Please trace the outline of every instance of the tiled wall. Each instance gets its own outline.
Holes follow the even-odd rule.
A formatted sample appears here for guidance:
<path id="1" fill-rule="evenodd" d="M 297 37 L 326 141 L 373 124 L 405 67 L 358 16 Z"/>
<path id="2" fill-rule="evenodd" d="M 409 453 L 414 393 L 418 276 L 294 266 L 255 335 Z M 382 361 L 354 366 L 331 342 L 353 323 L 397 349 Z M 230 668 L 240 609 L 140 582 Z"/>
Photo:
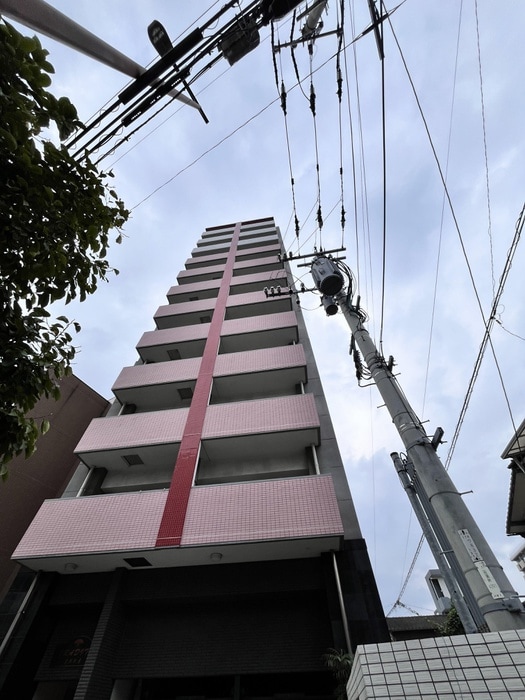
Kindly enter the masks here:
<path id="1" fill-rule="evenodd" d="M 265 541 L 292 538 L 342 536 L 343 530 L 331 476 L 326 475 L 291 479 L 193 488 L 190 493 L 188 513 L 182 545 L 187 546 L 232 542 Z M 146 550 L 154 548 L 166 499 L 167 491 L 157 491 L 102 495 L 83 498 L 57 499 L 45 501 L 17 548 L 13 557 L 22 561 L 35 558 L 102 552 Z"/>
<path id="2" fill-rule="evenodd" d="M 417 700 L 525 700 L 525 630 L 500 632 L 404 641 L 390 643 L 365 645 L 358 648 L 347 690 L 349 700 L 362 700 L 391 698 Z"/>

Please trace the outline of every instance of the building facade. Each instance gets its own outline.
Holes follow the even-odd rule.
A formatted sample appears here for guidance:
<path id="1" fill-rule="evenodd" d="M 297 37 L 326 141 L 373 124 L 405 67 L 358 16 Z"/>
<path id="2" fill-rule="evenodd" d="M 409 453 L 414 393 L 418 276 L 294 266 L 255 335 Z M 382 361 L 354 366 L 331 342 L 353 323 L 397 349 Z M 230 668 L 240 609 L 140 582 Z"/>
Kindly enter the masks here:
<path id="1" fill-rule="evenodd" d="M 291 292 L 291 273 L 281 254 L 282 239 L 272 218 L 207 228 L 154 318 L 156 329 L 144 332 L 137 345 L 139 363 L 123 369 L 112 388 L 116 399 L 106 417 L 93 420 L 75 449 L 83 464 L 65 498 L 45 501 L 14 553 L 15 560 L 39 574 L 36 587 L 0 661 L 2 698 L 127 700 L 180 698 L 331 697 L 333 683 L 322 662 L 326 650 L 389 640 L 388 633 L 365 543 L 361 534 L 302 315 Z"/>
<path id="2" fill-rule="evenodd" d="M 30 414 L 38 420 L 47 419 L 51 425 L 49 431 L 38 438 L 36 452 L 28 458 L 23 455 L 15 457 L 8 466 L 9 472 L 8 479 L 0 485 L 0 602 L 5 598 L 21 566 L 11 560 L 12 553 L 45 499 L 58 498 L 65 490 L 79 462 L 73 452 L 76 445 L 92 418 L 102 416 L 108 408 L 109 402 L 75 376 L 71 375 L 60 379 L 60 399 L 41 397 Z M 0 621 L 0 639 L 3 630 Z"/>

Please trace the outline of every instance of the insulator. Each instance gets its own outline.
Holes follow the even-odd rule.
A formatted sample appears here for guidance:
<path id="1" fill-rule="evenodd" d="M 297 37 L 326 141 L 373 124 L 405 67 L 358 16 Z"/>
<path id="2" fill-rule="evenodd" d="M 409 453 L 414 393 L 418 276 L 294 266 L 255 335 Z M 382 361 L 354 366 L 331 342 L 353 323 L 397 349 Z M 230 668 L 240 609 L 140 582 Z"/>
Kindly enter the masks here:
<path id="1" fill-rule="evenodd" d="M 315 90 L 312 82 L 310 85 L 310 108 L 314 117 L 316 116 L 316 97 Z"/>
<path id="2" fill-rule="evenodd" d="M 286 101 L 287 95 L 284 83 L 282 80 L 281 85 L 281 92 L 280 96 L 281 100 L 281 107 L 285 116 L 287 113 L 287 103 Z"/>
<path id="3" fill-rule="evenodd" d="M 323 226 L 323 220 L 322 215 L 321 208 L 320 204 L 317 211 L 317 222 L 320 230 Z"/>

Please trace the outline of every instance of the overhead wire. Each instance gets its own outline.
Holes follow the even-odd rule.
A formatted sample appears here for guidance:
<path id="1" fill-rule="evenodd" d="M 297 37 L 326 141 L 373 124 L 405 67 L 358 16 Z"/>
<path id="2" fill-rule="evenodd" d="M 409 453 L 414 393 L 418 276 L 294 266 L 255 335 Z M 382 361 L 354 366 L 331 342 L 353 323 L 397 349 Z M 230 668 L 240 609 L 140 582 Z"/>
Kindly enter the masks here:
<path id="1" fill-rule="evenodd" d="M 315 154 L 315 163 L 317 186 L 317 206 L 316 218 L 319 231 L 319 245 L 322 249 L 322 235 L 323 223 L 321 201 L 321 182 L 320 175 L 319 152 L 316 104 L 316 94 L 313 82 L 313 42 L 309 42 L 308 46 L 310 70 L 310 95 L 309 104 L 313 119 L 314 146 Z"/>
<path id="2" fill-rule="evenodd" d="M 445 204 L 446 202 L 445 193 L 443 193 L 441 208 L 438 247 L 437 251 L 432 305 L 426 366 L 422 403 L 422 413 L 423 415 L 425 405 L 428 382 L 436 306 L 441 254 Z M 452 95 L 449 122 L 449 128 L 447 144 L 447 151 L 445 165 L 445 179 L 447 179 L 451 145 L 451 141 L 452 127 L 457 79 L 457 74 L 462 17 L 463 0 L 461 0 L 459 11 L 453 79 Z M 405 592 L 417 561 L 420 555 L 425 538 L 422 533 L 413 556 L 412 561 L 402 586 L 395 603 L 389 614 L 390 614 L 396 606 L 401 604 L 401 599 Z"/>
<path id="3" fill-rule="evenodd" d="M 361 95 L 358 66 L 356 42 L 351 42 L 353 74 L 355 89 L 355 100 L 351 99 L 347 51 L 348 45 L 343 46 L 344 57 L 347 99 L 348 121 L 350 134 L 353 182 L 354 214 L 354 231 L 356 251 L 356 267 L 359 281 L 364 277 L 365 292 L 370 295 L 369 307 L 375 309 L 374 294 L 371 235 L 368 190 L 368 182 L 365 155 L 362 111 L 361 106 Z M 352 36 L 355 36 L 355 25 L 352 1 L 350 5 L 350 23 Z M 357 137 L 354 136 L 354 121 L 351 106 L 355 103 L 357 122 Z M 356 163 L 357 159 L 359 163 L 359 178 L 360 188 L 359 207 L 358 203 Z M 359 211 L 360 215 L 363 238 L 363 254 L 361 255 L 360 237 Z M 361 274 L 361 256 L 363 260 L 363 276 Z"/>
<path id="4" fill-rule="evenodd" d="M 196 158 L 178 171 L 153 190 L 150 193 L 131 208 L 133 211 L 159 191 L 169 184 L 181 174 L 187 170 L 211 152 L 228 140 L 248 124 L 257 118 L 280 100 L 280 96 L 278 96 L 265 105 L 257 112 L 243 122 L 217 142 L 212 146 L 204 151 Z M 323 62 L 312 71 L 313 75 L 325 67 L 328 63 L 336 58 L 337 53 L 333 53 L 326 58 Z M 363 37 L 360 35 L 353 38 L 346 43 L 344 47 L 346 49 Z M 288 91 L 288 93 L 301 85 L 297 81 Z"/>
<path id="5" fill-rule="evenodd" d="M 496 321 L 501 328 L 508 334 L 520 340 L 525 341 L 525 337 L 521 336 L 520 335 L 513 332 L 506 328 L 501 321 L 502 320 L 496 319 Z"/>
<path id="6" fill-rule="evenodd" d="M 172 43 L 174 43 L 184 35 L 201 19 L 213 9 L 222 0 L 216 0 L 191 23 L 175 37 Z M 88 123 L 92 120 L 96 118 L 95 115 L 99 115 L 106 109 L 108 105 L 115 101 L 122 90 L 122 88 L 110 97 L 102 107 L 92 114 L 87 121 Z M 153 58 L 146 66 L 147 69 L 158 60 L 158 56 Z M 128 81 L 124 87 L 134 82 L 134 79 Z M 71 143 L 75 143 L 75 139 L 72 139 Z"/>
<path id="7" fill-rule="evenodd" d="M 485 317 L 469 259 L 452 202 L 445 177 L 439 160 L 422 106 L 402 50 L 393 27 L 391 20 L 389 16 L 388 21 L 395 42 L 397 47 L 415 99 L 427 136 L 441 180 L 445 196 L 449 206 L 451 213 L 471 282 L 478 305 L 485 327 L 487 323 Z M 423 543 L 423 538 L 422 536 L 416 554 L 413 560 L 413 564 L 407 575 L 406 582 L 407 584 L 411 575 Z"/>
<path id="8" fill-rule="evenodd" d="M 299 240 L 300 230 L 300 225 L 297 213 L 297 209 L 295 189 L 295 180 L 293 171 L 291 150 L 287 114 L 287 94 L 282 71 L 281 55 L 279 50 L 279 58 L 281 70 L 281 80 L 279 85 L 279 78 L 277 65 L 275 44 L 274 37 L 274 24 L 272 21 L 271 28 L 272 56 L 274 68 L 274 72 L 276 87 L 280 97 L 281 108 L 283 113 L 284 119 L 285 133 L 290 180 L 292 197 L 292 204 L 296 239 Z M 293 21 L 292 23 L 292 32 L 293 30 Z"/>
<path id="9" fill-rule="evenodd" d="M 346 213 L 345 209 L 344 176 L 343 139 L 342 110 L 343 86 L 343 78 L 341 68 L 341 55 L 344 36 L 343 32 L 344 24 L 344 0 L 340 0 L 339 10 L 338 33 L 338 45 L 336 61 L 336 76 L 338 104 L 338 120 L 339 142 L 339 166 L 341 211 L 340 217 L 341 231 L 341 246 L 343 249 L 345 242 L 345 235 Z"/>
<path id="10" fill-rule="evenodd" d="M 95 119 L 71 138 L 67 146 L 70 147 L 76 144 L 77 150 L 73 157 L 82 158 L 97 151 L 119 133 L 121 127 L 127 127 L 165 96 L 183 92 L 178 86 L 188 89 L 190 84 L 218 61 L 222 55 L 220 51 L 210 59 L 204 67 L 188 81 L 184 80 L 199 61 L 213 53 L 218 46 L 217 33 L 210 36 L 204 35 L 214 21 L 237 4 L 236 0 L 230 0 L 219 12 L 214 15 L 197 31 L 200 37 L 200 41 L 195 42 L 186 50 L 182 47 L 180 51 L 181 62 L 167 64 L 166 60 L 170 59 L 171 54 L 164 56 L 152 67 L 153 73 L 142 74 L 123 91 L 118 93 L 118 97 L 113 104 Z M 221 31 L 225 32 L 236 26 L 237 16 L 226 22 Z M 251 10 L 257 7 L 257 0 L 252 0 L 245 11 Z M 124 105 L 120 116 L 111 119 L 112 112 L 119 110 Z M 111 120 L 108 125 L 104 123 L 108 116 Z M 165 76 L 160 78 L 163 72 Z"/>
<path id="11" fill-rule="evenodd" d="M 483 77 L 481 53 L 481 49 L 479 25 L 478 4 L 477 0 L 474 0 L 475 22 L 476 32 L 479 78 L 480 99 L 482 128 L 485 169 L 486 200 L 487 208 L 487 231 L 489 240 L 490 260 L 492 287 L 492 294 L 494 298 L 496 286 L 495 282 L 494 261 L 491 208 L 489 167 L 488 156 L 486 124 Z"/>
<path id="12" fill-rule="evenodd" d="M 179 176 L 216 149 L 253 121 L 259 117 L 278 101 L 280 97 L 276 97 L 264 106 L 261 109 L 235 128 L 214 144 L 208 148 L 184 167 L 180 169 L 172 176 L 166 180 L 154 189 L 145 197 L 130 208 L 132 212 L 147 201 L 158 192 L 172 182 Z"/>
<path id="13" fill-rule="evenodd" d="M 313 127 L 316 175 L 317 185 L 317 194 L 318 206 L 316 216 L 319 233 L 319 247 L 322 247 L 322 233 L 323 223 L 321 203 L 321 193 L 320 174 L 319 155 L 317 125 L 316 114 L 316 95 L 313 83 L 313 55 L 314 39 L 310 39 L 307 44 L 309 56 L 309 74 L 310 82 L 308 95 L 303 89 L 302 83 L 297 62 L 295 56 L 295 42 L 290 40 L 290 52 L 292 63 L 295 73 L 297 82 L 303 95 L 308 103 L 313 119 Z M 296 13 L 294 12 L 292 21 L 291 38 L 293 34 L 295 23 Z"/>
<path id="14" fill-rule="evenodd" d="M 444 217 L 446 201 L 445 191 L 443 193 L 441 205 L 439 235 L 437 248 L 432 307 L 430 321 L 429 338 L 422 402 L 422 414 L 424 413 L 429 375 L 436 307 L 441 257 Z M 452 139 L 452 128 L 456 91 L 460 41 L 462 21 L 463 0 L 460 0 L 459 8 L 458 23 L 455 58 L 454 65 L 450 111 L 444 175 L 447 182 L 448 180 L 448 172 Z"/>
<path id="15" fill-rule="evenodd" d="M 516 427 L 501 370 L 491 338 L 491 332 L 493 324 L 496 319 L 497 310 L 512 263 L 525 221 L 525 204 L 517 220 L 513 241 L 508 253 L 507 258 L 497 291 L 494 296 L 490 315 L 487 320 L 485 316 L 464 243 L 455 214 L 444 175 L 436 153 L 424 115 L 416 91 L 400 46 L 390 21 L 390 25 L 416 100 L 439 172 L 461 246 L 478 307 L 483 320 L 485 330 L 483 339 L 469 383 L 460 414 L 445 463 L 445 468 L 448 469 L 452 458 L 466 413 L 487 345 L 490 346 L 505 400 L 513 427 L 516 433 Z M 418 552 L 413 560 L 417 559 Z"/>
<path id="16" fill-rule="evenodd" d="M 501 382 L 502 378 L 490 336 L 490 327 L 492 326 L 493 320 L 486 318 L 468 254 L 466 248 L 459 224 L 444 175 L 430 132 L 416 89 L 395 32 L 389 18 L 389 23 L 413 92 L 425 129 L 444 190 L 458 238 L 479 312 L 486 332 L 485 337 L 491 348 Z M 460 418 L 462 423 L 473 388 L 469 385 L 469 389 L 465 398 L 464 407 L 461 412 Z M 458 421 L 455 434 L 456 438 L 454 442 L 454 447 L 458 437 L 460 425 Z M 506 394 L 504 384 L 502 384 L 505 396 Z"/>
<path id="17" fill-rule="evenodd" d="M 379 336 L 379 348 L 382 355 L 383 353 L 383 340 L 384 322 L 386 279 L 386 260 L 387 238 L 387 159 L 386 136 L 386 109 L 385 86 L 385 63 L 383 47 L 383 39 L 384 37 L 383 26 L 382 22 L 378 28 L 380 40 L 381 48 L 380 58 L 381 62 L 381 118 L 382 152 L 382 205 L 383 209 L 382 214 L 382 272 L 381 295 L 380 327 Z M 385 10 L 383 0 L 380 0 L 381 16 L 383 16 Z"/>
<path id="18" fill-rule="evenodd" d="M 455 430 L 450 445 L 445 464 L 446 468 L 449 467 L 459 436 L 479 372 L 487 345 L 488 343 L 490 346 L 505 400 L 514 432 L 516 432 L 516 425 L 500 367 L 491 338 L 491 333 L 494 323 L 497 319 L 497 311 L 521 236 L 525 222 L 525 205 L 524 205 L 517 220 L 512 243 L 507 255 L 504 267 L 492 305 L 490 314 L 486 323 L 483 337 L 469 382 Z"/>
<path id="19" fill-rule="evenodd" d="M 144 136 L 136 141 L 133 146 L 116 159 L 109 167 L 112 167 L 133 150 L 141 143 L 154 133 L 184 108 L 182 104 Z M 217 0 L 193 22 L 174 39 L 172 43 L 174 43 L 184 35 L 204 16 L 212 10 L 215 5 L 219 4 L 220 0 Z M 196 92 L 197 97 L 201 95 L 219 79 L 231 70 L 232 66 L 228 65 L 227 67 L 210 81 L 201 89 Z M 150 118 L 143 123 L 141 127 L 139 127 L 129 134 L 122 141 L 114 147 L 113 151 L 117 149 L 120 145 L 129 139 L 152 119 Z M 153 118 L 159 114 L 164 109 L 159 109 L 153 116 Z M 269 36 L 267 36 L 262 40 L 261 44 L 268 40 Z M 173 103 L 173 99 L 166 104 L 168 106 Z M 100 160 L 110 154 L 108 151 Z M 273 30 L 273 22 L 272 24 L 272 32 Z"/>
<path id="20" fill-rule="evenodd" d="M 185 108 L 185 105 L 181 104 L 175 110 L 140 139 L 136 140 L 131 147 L 110 164 L 110 168 L 115 165 L 149 137 L 153 135 L 158 130 L 183 109 Z M 197 97 L 201 95 L 226 73 L 230 70 L 231 66 L 228 66 L 204 87 L 196 93 Z"/>

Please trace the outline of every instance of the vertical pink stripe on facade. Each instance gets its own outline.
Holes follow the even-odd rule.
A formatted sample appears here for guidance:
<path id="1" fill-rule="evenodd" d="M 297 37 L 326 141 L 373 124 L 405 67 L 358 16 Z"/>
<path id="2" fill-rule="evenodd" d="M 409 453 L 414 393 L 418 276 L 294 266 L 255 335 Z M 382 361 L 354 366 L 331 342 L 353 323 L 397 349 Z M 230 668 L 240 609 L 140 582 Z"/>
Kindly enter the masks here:
<path id="1" fill-rule="evenodd" d="M 188 504 L 198 458 L 203 426 L 212 385 L 214 367 L 219 347 L 221 332 L 234 266 L 241 225 L 237 223 L 234 229 L 230 248 L 224 270 L 195 388 L 182 439 L 156 542 L 156 547 L 169 546 L 180 546 Z"/>

